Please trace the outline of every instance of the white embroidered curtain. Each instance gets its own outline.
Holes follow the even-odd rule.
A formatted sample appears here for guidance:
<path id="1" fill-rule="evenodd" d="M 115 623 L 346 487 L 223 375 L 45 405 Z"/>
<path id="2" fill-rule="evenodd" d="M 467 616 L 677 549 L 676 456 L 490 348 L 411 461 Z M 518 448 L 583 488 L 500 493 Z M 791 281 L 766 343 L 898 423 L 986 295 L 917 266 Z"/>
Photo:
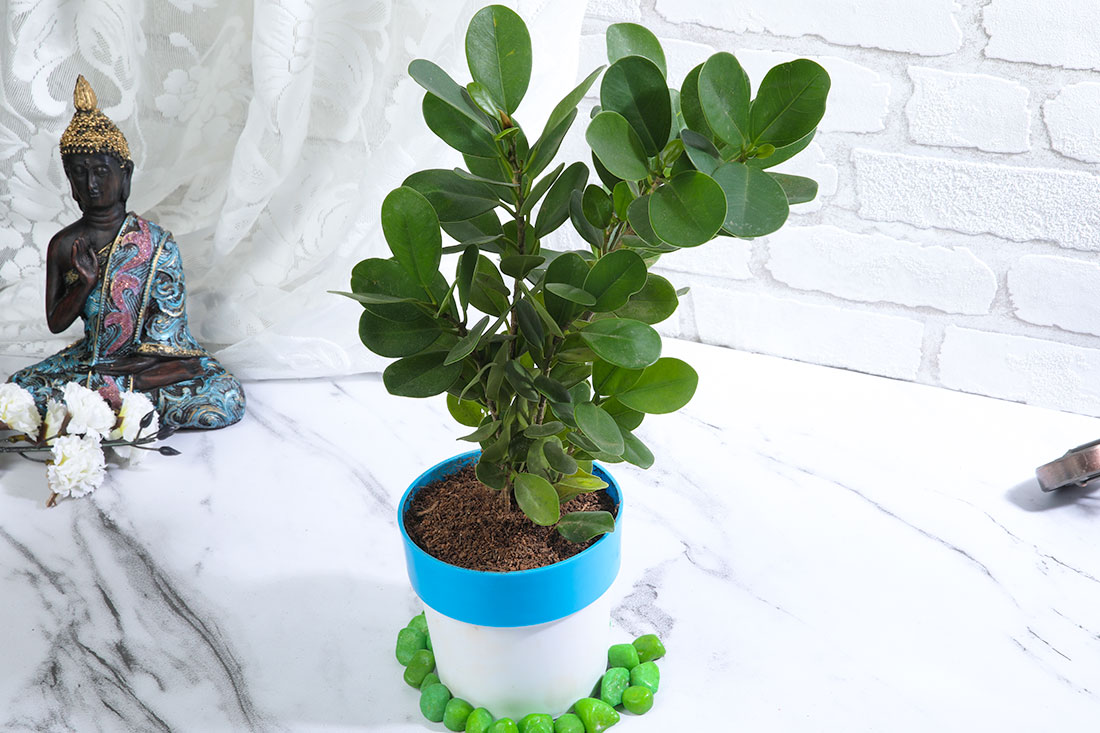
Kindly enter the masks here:
<path id="1" fill-rule="evenodd" d="M 268 0 L 221 2 L 214 0 L 0 0 L 4 23 L 0 46 L 0 357 L 43 357 L 79 337 L 80 323 L 60 338 L 49 334 L 44 317 L 44 254 L 51 235 L 80 216 L 61 169 L 57 143 L 73 112 L 72 92 L 77 74 L 83 73 L 98 94 L 99 106 L 126 134 L 136 167 L 129 207 L 173 232 L 185 259 L 191 331 L 233 371 L 243 378 L 301 377 L 344 374 L 380 368 L 384 364 L 357 341 L 358 304 L 326 291 L 347 289 L 351 266 L 365 256 L 389 256 L 377 219 L 382 199 L 412 171 L 461 163 L 425 126 L 419 113 L 423 91 L 407 77 L 406 66 L 415 57 L 432 59 L 465 84 L 464 35 L 469 18 L 488 0 Z M 511 0 L 532 31 L 536 73 L 517 119 L 536 135 L 554 104 L 573 86 L 584 0 Z"/>

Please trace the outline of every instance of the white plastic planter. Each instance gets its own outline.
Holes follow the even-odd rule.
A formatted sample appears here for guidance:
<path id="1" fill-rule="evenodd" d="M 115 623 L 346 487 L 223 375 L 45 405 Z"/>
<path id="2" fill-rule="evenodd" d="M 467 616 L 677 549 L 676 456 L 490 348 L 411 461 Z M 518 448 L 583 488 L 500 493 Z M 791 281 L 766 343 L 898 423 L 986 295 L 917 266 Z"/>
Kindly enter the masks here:
<path id="1" fill-rule="evenodd" d="M 616 529 L 579 554 L 551 566 L 518 572 L 481 572 L 453 566 L 432 557 L 412 542 L 404 528 L 404 515 L 415 493 L 421 488 L 478 460 L 478 450 L 442 461 L 416 479 L 405 493 L 398 512 L 411 585 L 424 604 L 439 676 L 455 697 L 463 698 L 476 707 L 485 706 L 497 717 L 519 718 L 534 711 L 558 716 L 579 699 L 590 695 L 605 668 L 610 614 L 609 588 L 619 571 L 621 545 L 621 495 L 618 484 L 600 465 L 593 472 L 608 484 L 607 492 L 617 505 Z"/>

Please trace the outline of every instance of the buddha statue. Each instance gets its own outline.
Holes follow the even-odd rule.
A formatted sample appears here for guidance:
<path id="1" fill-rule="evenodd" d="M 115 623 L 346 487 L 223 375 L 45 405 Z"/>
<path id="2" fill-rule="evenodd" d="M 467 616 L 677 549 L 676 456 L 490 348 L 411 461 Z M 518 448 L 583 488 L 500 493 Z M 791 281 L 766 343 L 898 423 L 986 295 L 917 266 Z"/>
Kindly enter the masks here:
<path id="1" fill-rule="evenodd" d="M 46 313 L 49 330 L 60 334 L 80 316 L 84 323 L 83 338 L 54 355 L 15 373 L 10 380 L 29 390 L 42 410 L 51 397 L 60 398 L 63 385 L 73 380 L 107 395 L 124 391 L 144 391 L 157 407 L 160 423 L 178 428 L 216 429 L 235 423 L 244 415 L 245 397 L 241 384 L 195 341 L 188 329 L 184 277 L 180 252 L 170 233 L 126 209 L 133 169 L 127 141 L 113 122 L 98 110 L 95 93 L 81 75 L 74 90 L 75 115 L 59 141 L 63 168 L 83 216 L 52 237 L 46 254 Z"/>

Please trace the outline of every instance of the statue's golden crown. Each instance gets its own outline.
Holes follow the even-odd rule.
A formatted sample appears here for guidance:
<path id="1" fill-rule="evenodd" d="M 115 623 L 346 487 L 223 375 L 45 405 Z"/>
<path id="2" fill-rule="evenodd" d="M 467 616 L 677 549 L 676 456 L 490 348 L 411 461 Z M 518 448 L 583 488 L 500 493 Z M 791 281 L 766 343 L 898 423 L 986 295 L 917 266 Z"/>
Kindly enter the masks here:
<path id="1" fill-rule="evenodd" d="M 70 123 L 62 135 L 60 141 L 60 151 L 62 155 L 78 153 L 111 153 L 123 161 L 131 161 L 130 153 L 126 139 L 116 125 L 97 108 L 97 99 L 95 93 L 85 78 L 81 74 L 77 80 L 74 92 L 74 103 L 76 110 Z"/>

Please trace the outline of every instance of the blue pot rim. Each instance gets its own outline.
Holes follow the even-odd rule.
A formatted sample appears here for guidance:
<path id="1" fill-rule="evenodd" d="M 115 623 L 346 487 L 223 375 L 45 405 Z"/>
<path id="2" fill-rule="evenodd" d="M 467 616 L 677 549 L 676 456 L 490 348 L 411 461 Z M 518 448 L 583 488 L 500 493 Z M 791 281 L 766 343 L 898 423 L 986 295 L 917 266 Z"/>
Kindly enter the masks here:
<path id="1" fill-rule="evenodd" d="M 616 505 L 616 526 L 583 551 L 558 563 L 534 569 L 508 572 L 479 571 L 451 565 L 430 555 L 412 541 L 405 528 L 404 517 L 413 497 L 419 489 L 476 461 L 481 451 L 474 450 L 444 460 L 424 472 L 411 483 L 399 502 L 398 523 L 403 542 L 410 581 L 414 590 L 424 603 L 444 615 L 471 624 L 496 627 L 530 626 L 563 618 L 587 606 L 606 592 L 617 575 L 620 564 L 622 501 L 621 489 L 613 476 L 597 463 L 592 471 L 609 485 L 606 490 Z"/>

